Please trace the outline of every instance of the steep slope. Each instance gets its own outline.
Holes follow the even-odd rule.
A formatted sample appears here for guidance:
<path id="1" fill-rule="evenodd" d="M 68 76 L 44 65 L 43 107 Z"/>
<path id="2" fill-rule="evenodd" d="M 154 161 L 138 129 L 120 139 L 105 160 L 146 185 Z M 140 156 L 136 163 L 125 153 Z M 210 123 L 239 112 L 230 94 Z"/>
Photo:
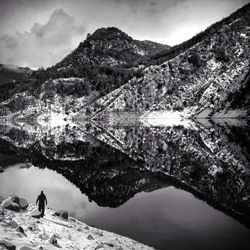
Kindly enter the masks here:
<path id="1" fill-rule="evenodd" d="M 170 46 L 163 45 L 148 41 L 141 41 L 135 40 L 117 28 L 112 27 L 108 28 L 101 28 L 95 31 L 92 35 L 88 34 L 86 40 L 80 43 L 78 47 L 61 61 L 54 66 L 47 69 L 40 69 L 32 74 L 41 83 L 49 79 L 75 77 L 85 77 L 91 84 L 93 91 L 98 91 L 103 95 L 108 93 L 112 90 L 121 86 L 134 76 L 138 69 L 138 61 L 144 61 L 145 57 L 157 52 L 167 49 Z"/>
<path id="2" fill-rule="evenodd" d="M 120 111 L 139 111 L 141 112 L 149 110 L 187 110 L 191 114 L 197 117 L 206 117 L 217 116 L 215 117 L 238 116 L 245 117 L 249 115 L 249 82 L 250 60 L 250 3 L 238 11 L 219 23 L 217 23 L 201 34 L 164 54 L 154 61 L 153 58 L 151 63 L 160 63 L 160 65 L 152 65 L 143 70 L 139 76 L 131 80 L 126 84 L 105 96 L 97 101 L 92 111 L 95 114 L 104 110 L 107 112 Z"/>
<path id="3" fill-rule="evenodd" d="M 84 115 L 88 106 L 102 96 L 122 85 L 134 76 L 139 69 L 137 64 L 138 60 L 150 55 L 155 52 L 168 48 L 167 46 L 148 41 L 141 41 L 135 40 L 123 32 L 116 28 L 102 28 L 95 31 L 92 35 L 88 35 L 87 39 L 78 46 L 78 48 L 60 62 L 54 66 L 45 70 L 41 69 L 34 71 L 30 77 L 30 85 L 23 84 L 23 89 L 16 89 L 15 85 L 12 92 L 10 89 L 4 90 L 3 101 L 0 105 L 0 115 L 10 115 L 14 116 L 18 115 L 27 116 L 36 116 L 55 111 L 66 114 L 80 112 Z"/>
<path id="4" fill-rule="evenodd" d="M 14 95 L 10 98 L 4 102 L 0 103 L 0 116 L 4 116 L 5 118 L 26 119 L 46 119 L 44 118 L 50 119 L 49 117 L 56 115 L 58 120 L 60 115 L 62 117 L 59 119 L 69 119 L 73 117 L 75 113 L 79 112 L 95 101 L 99 97 L 99 93 L 91 90 L 91 85 L 89 81 L 83 78 L 57 78 L 59 79 L 49 80 L 42 84 L 40 88 L 32 93 L 29 91 L 18 93 Z"/>

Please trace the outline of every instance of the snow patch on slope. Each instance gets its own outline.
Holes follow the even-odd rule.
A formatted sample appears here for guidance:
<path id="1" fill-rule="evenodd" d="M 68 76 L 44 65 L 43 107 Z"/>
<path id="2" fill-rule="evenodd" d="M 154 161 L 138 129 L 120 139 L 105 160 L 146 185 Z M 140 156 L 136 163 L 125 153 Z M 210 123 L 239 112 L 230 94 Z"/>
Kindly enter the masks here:
<path id="1" fill-rule="evenodd" d="M 148 250 L 152 250 L 153 248 L 144 245 L 128 238 L 109 232 L 92 227 L 91 227 L 80 221 L 71 217 L 67 220 L 53 216 L 55 211 L 51 209 L 47 209 L 44 218 L 36 219 L 31 216 L 32 212 L 37 209 L 34 206 L 30 205 L 27 211 L 19 213 L 4 209 L 4 211 L 0 204 L 0 208 L 4 213 L 4 215 L 0 217 L 0 243 L 3 241 L 7 242 L 17 247 L 17 249 L 49 249 L 51 250 L 60 248 L 65 250 L 70 249 L 81 250 L 79 249 L 97 250 L 95 249 L 103 250 L 107 249 L 122 250 L 137 249 Z M 24 233 L 18 231 L 17 227 L 10 225 L 17 225 L 22 227 Z M 50 241 L 53 237 L 54 241 Z"/>
<path id="2" fill-rule="evenodd" d="M 195 128 L 195 124 L 192 120 L 188 119 L 189 115 L 187 111 L 185 112 L 165 111 L 154 111 L 150 112 L 146 112 L 140 117 L 140 121 L 143 123 L 142 124 L 156 127 L 157 126 L 171 127 L 176 126 L 183 126 L 187 128 L 191 128 L 193 129 Z"/>

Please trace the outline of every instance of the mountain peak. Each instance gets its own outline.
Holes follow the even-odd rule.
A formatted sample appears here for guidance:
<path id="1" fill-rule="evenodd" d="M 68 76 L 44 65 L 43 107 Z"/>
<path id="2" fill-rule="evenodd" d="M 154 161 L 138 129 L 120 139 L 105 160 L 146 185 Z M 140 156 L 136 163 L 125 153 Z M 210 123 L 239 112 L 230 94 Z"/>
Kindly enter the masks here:
<path id="1" fill-rule="evenodd" d="M 68 68 L 70 64 L 72 68 L 77 66 L 75 65 L 80 63 L 86 65 L 86 64 L 90 65 L 115 66 L 126 65 L 127 68 L 132 68 L 138 61 L 147 56 L 152 54 L 169 48 L 169 47 L 165 45 L 147 41 L 141 41 L 135 40 L 124 32 L 119 29 L 115 27 L 108 27 L 106 28 L 100 28 L 96 30 L 92 35 L 88 33 L 85 41 L 81 42 L 77 48 L 73 52 L 67 56 L 60 62 L 55 65 L 56 68 L 63 69 Z"/>
<path id="2" fill-rule="evenodd" d="M 123 39 L 131 41 L 134 40 L 124 32 L 119 29 L 115 27 L 108 27 L 106 28 L 100 28 L 95 31 L 92 35 L 88 34 L 87 36 L 87 40 L 110 40 Z"/>

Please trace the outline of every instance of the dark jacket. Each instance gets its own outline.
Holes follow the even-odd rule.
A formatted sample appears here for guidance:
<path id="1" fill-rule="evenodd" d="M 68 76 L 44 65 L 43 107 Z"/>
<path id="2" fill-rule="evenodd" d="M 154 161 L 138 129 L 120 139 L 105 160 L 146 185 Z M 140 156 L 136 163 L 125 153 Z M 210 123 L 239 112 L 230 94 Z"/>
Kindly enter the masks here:
<path id="1" fill-rule="evenodd" d="M 38 197 L 36 201 L 36 205 L 38 202 L 38 205 L 42 207 L 45 206 L 45 202 L 47 206 L 47 198 L 46 197 L 42 192 Z"/>

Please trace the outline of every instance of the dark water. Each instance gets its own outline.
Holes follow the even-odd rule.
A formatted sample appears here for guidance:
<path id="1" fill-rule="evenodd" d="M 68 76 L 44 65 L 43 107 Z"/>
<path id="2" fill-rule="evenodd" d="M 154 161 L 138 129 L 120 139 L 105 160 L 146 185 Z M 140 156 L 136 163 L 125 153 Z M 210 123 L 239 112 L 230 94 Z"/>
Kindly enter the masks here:
<path id="1" fill-rule="evenodd" d="M 250 236 L 250 188 L 249 145 L 250 133 L 248 123 L 228 122 L 213 123 L 204 122 L 179 126 L 174 126 L 135 124 L 131 125 L 95 123 L 42 130 L 38 127 L 4 125 L 0 126 L 0 163 L 3 171 L 0 175 L 0 193 L 4 196 L 14 193 L 25 197 L 33 204 L 41 189 L 46 193 L 50 206 L 56 209 L 66 209 L 72 215 L 89 224 L 124 235 L 159 249 L 248 249 Z"/>

